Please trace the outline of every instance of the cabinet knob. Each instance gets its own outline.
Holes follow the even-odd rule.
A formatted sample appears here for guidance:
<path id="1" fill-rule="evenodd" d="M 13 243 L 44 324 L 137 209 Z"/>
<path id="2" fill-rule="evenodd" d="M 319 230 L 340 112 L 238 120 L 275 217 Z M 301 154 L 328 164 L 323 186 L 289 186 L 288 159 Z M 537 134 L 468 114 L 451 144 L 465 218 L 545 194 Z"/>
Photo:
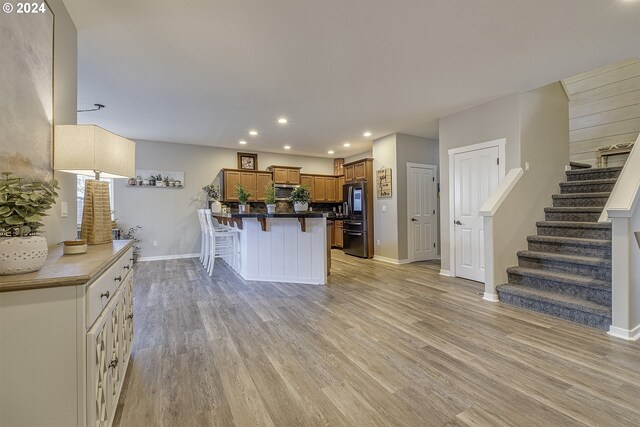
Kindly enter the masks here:
<path id="1" fill-rule="evenodd" d="M 122 277 L 120 276 L 118 276 L 114 278 L 114 281 L 122 281 Z"/>
<path id="2" fill-rule="evenodd" d="M 126 318 L 127 319 L 133 319 L 134 315 L 132 312 L 131 314 L 127 315 Z"/>
<path id="3" fill-rule="evenodd" d="M 102 298 L 104 297 L 109 298 L 110 294 L 110 292 L 108 291 L 104 293 L 101 293 L 100 296 Z"/>
<path id="4" fill-rule="evenodd" d="M 126 265 L 122 268 L 126 269 L 130 269 L 130 266 L 128 265 Z"/>
<path id="5" fill-rule="evenodd" d="M 134 258 L 133 257 L 129 259 L 131 262 L 134 262 Z"/>

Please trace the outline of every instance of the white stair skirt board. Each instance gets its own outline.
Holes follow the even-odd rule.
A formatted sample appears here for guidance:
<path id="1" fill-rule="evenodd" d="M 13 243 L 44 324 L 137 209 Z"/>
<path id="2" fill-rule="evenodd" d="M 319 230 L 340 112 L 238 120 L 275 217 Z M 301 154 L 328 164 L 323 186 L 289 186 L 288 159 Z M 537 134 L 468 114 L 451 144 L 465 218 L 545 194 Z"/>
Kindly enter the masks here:
<path id="1" fill-rule="evenodd" d="M 179 259 L 192 258 L 197 258 L 201 255 L 198 253 L 194 253 L 196 254 L 181 254 L 171 255 L 159 256 L 141 257 L 137 260 L 140 262 L 154 261 L 165 260 Z"/>
<path id="2" fill-rule="evenodd" d="M 497 293 L 491 293 L 485 292 L 483 298 L 483 300 L 491 302 L 499 302 L 499 298 Z"/>
<path id="3" fill-rule="evenodd" d="M 608 332 L 609 335 L 626 340 L 631 341 L 635 341 L 640 339 L 640 324 L 634 328 L 630 330 L 628 330 L 612 326 L 610 326 L 610 330 Z"/>
<path id="4" fill-rule="evenodd" d="M 403 264 L 407 264 L 411 262 L 410 260 L 406 259 L 399 260 L 386 257 L 383 257 L 378 255 L 374 255 L 373 259 L 376 260 L 388 263 L 400 265 Z"/>

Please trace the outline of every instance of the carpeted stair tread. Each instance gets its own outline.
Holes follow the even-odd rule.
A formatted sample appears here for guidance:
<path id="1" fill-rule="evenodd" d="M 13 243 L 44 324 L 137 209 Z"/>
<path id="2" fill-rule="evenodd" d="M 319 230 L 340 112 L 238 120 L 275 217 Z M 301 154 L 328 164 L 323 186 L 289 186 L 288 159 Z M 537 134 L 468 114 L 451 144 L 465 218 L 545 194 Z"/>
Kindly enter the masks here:
<path id="1" fill-rule="evenodd" d="M 507 274 L 516 274 L 522 276 L 526 276 L 549 280 L 551 281 L 564 283 L 591 288 L 603 290 L 611 290 L 611 283 L 609 282 L 582 275 L 577 275 L 569 273 L 545 270 L 535 268 L 515 266 L 507 269 Z"/>
<path id="2" fill-rule="evenodd" d="M 589 177 L 605 174 L 619 173 L 622 169 L 622 167 L 608 167 L 604 168 L 597 168 L 581 169 L 566 171 L 566 175 L 569 181 L 582 180 L 587 180 L 592 179 Z"/>
<path id="3" fill-rule="evenodd" d="M 611 223 L 605 222 L 588 222 L 566 221 L 538 221 L 535 226 L 546 227 L 574 228 L 589 229 L 611 229 Z"/>
<path id="4" fill-rule="evenodd" d="M 557 236 L 531 235 L 527 237 L 527 241 L 532 242 L 560 243 L 568 244 L 578 246 L 596 246 L 607 247 L 611 245 L 611 240 L 580 238 Z"/>
<path id="5" fill-rule="evenodd" d="M 575 193 L 557 194 L 553 194 L 552 197 L 554 199 L 569 199 L 592 198 L 596 198 L 609 197 L 612 192 L 593 192 L 591 193 Z"/>
<path id="6" fill-rule="evenodd" d="M 566 207 L 544 207 L 544 211 L 548 213 L 550 212 L 565 213 L 600 213 L 603 211 L 603 207 L 593 206 L 570 206 Z"/>
<path id="7" fill-rule="evenodd" d="M 611 260 L 599 257 L 572 255 L 548 252 L 524 250 L 517 252 L 517 256 L 522 257 L 561 262 L 594 266 L 611 267 Z"/>
<path id="8" fill-rule="evenodd" d="M 497 287 L 497 290 L 502 293 L 507 293 L 525 298 L 544 302 L 550 304 L 561 306 L 569 309 L 582 311 L 588 313 L 610 318 L 611 316 L 611 308 L 604 305 L 567 295 L 545 290 L 530 288 L 519 285 L 504 284 Z"/>

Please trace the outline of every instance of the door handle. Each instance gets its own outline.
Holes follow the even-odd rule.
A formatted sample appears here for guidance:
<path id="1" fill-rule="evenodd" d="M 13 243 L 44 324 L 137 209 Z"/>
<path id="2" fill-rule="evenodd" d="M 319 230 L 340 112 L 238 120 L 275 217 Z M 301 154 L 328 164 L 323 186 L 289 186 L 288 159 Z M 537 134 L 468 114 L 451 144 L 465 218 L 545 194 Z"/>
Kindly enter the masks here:
<path id="1" fill-rule="evenodd" d="M 454 224 L 457 225 L 462 225 L 462 223 L 458 220 L 454 220 Z"/>
<path id="2" fill-rule="evenodd" d="M 414 221 L 419 221 L 415 218 L 411 218 L 411 221 L 416 222 Z"/>

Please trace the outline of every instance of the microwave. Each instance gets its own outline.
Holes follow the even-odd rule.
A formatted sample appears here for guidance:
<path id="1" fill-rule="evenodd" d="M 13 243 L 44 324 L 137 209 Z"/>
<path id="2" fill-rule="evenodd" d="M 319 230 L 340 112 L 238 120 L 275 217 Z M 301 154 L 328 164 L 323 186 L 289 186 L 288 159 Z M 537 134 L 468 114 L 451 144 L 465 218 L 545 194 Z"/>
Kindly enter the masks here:
<path id="1" fill-rule="evenodd" d="M 288 200 L 294 188 L 298 187 L 298 185 L 282 184 L 275 184 L 275 194 L 276 200 Z"/>

